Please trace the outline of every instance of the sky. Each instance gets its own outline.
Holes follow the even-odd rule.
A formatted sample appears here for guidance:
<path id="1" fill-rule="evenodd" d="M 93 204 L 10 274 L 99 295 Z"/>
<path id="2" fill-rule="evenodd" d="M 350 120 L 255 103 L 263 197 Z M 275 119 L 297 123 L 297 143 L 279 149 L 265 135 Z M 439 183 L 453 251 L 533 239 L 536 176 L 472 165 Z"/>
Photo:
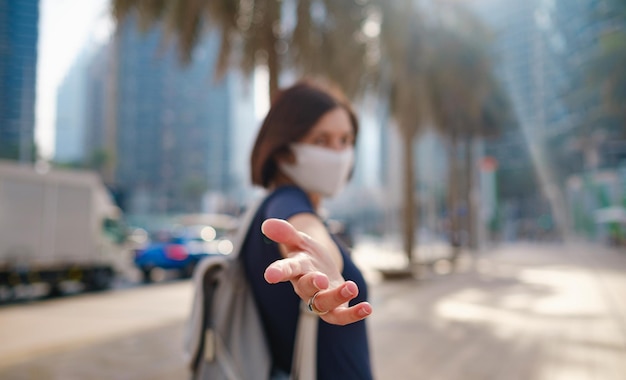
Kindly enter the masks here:
<path id="1" fill-rule="evenodd" d="M 81 50 L 87 46 L 104 42 L 110 34 L 113 24 L 108 12 L 108 0 L 40 0 L 40 9 L 37 83 L 35 139 L 43 157 L 51 158 L 54 152 L 54 129 L 56 114 L 56 92 L 66 73 Z"/>

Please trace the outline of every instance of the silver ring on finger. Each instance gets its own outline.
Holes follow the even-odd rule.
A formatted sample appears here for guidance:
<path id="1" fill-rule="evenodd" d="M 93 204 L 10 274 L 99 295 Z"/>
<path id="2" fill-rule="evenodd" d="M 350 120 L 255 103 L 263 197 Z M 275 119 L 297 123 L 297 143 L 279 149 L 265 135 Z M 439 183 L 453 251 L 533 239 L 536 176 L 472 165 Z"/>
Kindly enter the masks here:
<path id="1" fill-rule="evenodd" d="M 321 311 L 315 307 L 315 299 L 317 295 L 318 295 L 320 291 L 317 291 L 309 300 L 307 304 L 308 310 L 318 315 L 323 315 L 328 313 L 328 311 Z"/>

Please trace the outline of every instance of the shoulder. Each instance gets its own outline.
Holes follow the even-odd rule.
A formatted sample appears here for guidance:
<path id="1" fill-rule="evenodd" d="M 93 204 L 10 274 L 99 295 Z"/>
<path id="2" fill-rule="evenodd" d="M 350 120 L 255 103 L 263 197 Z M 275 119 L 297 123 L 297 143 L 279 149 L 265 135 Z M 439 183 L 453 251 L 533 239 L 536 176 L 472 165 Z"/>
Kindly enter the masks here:
<path id="1" fill-rule="evenodd" d="M 310 200 L 303 190 L 294 186 L 284 186 L 275 190 L 268 196 L 264 206 L 265 212 L 265 217 L 272 218 L 288 219 L 294 215 L 301 213 L 305 213 L 316 214 Z"/>
<path id="2" fill-rule="evenodd" d="M 304 191 L 300 187 L 294 186 L 281 186 L 272 191 L 268 196 L 268 200 L 272 200 L 279 199 L 283 200 L 287 199 L 302 200 L 307 201 L 305 202 L 310 203 L 308 197 Z"/>

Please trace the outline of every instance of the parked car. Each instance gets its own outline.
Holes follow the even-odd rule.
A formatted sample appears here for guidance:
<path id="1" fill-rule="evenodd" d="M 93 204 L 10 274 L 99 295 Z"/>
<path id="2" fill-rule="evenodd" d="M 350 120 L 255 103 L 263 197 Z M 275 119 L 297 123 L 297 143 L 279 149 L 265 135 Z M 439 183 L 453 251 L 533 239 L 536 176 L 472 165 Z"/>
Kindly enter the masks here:
<path id="1" fill-rule="evenodd" d="M 186 224 L 176 224 L 171 229 L 154 232 L 146 245 L 135 250 L 134 263 L 142 273 L 143 282 L 149 283 L 153 281 L 157 270 L 176 271 L 179 277 L 190 278 L 198 262 L 209 255 L 230 254 L 234 248 L 230 236 L 236 226 L 235 219 L 225 224 L 216 222 L 212 225 L 191 223 L 203 220 L 190 218 L 179 219 Z"/>

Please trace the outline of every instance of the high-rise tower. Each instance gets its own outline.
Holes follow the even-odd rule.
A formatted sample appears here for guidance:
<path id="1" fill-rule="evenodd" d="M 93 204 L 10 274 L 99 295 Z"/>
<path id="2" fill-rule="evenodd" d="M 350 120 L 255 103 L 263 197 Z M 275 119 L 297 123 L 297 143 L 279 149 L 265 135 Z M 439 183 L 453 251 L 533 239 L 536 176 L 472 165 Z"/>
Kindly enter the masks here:
<path id="1" fill-rule="evenodd" d="M 39 0 L 0 0 L 0 158 L 17 159 L 24 162 L 31 162 L 35 156 L 34 139 L 35 104 L 39 5 Z"/>

